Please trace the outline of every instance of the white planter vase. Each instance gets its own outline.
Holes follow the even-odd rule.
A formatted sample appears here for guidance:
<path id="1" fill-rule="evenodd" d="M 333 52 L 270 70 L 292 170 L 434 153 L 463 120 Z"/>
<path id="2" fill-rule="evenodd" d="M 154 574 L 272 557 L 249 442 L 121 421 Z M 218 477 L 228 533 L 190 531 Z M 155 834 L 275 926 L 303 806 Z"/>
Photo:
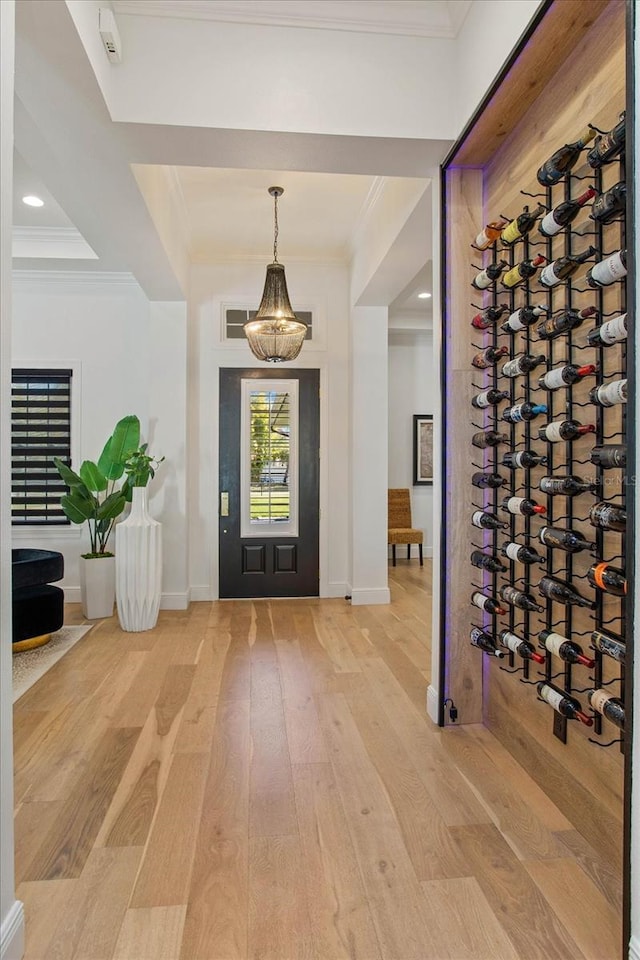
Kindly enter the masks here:
<path id="1" fill-rule="evenodd" d="M 85 618 L 90 619 L 108 618 L 112 616 L 115 599 L 115 557 L 88 558 L 80 557 L 79 563 L 82 611 Z"/>
<path id="2" fill-rule="evenodd" d="M 118 615 L 122 629 L 126 631 L 137 632 L 151 629 L 156 625 L 161 597 L 162 549 L 162 525 L 149 515 L 148 508 L 148 492 L 146 487 L 134 487 L 131 510 L 127 518 L 116 525 L 116 595 Z"/>

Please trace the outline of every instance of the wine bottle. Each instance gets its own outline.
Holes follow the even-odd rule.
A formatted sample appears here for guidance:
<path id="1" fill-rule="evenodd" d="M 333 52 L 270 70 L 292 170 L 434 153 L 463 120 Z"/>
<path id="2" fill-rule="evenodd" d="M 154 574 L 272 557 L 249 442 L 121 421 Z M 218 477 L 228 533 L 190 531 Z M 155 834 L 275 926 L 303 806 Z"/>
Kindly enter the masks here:
<path id="1" fill-rule="evenodd" d="M 556 577 L 546 576 L 539 581 L 538 588 L 543 595 L 549 599 L 558 601 L 565 604 L 582 606 L 592 609 L 596 606 L 593 602 L 585 598 L 572 586 L 568 583 Z"/>
<path id="2" fill-rule="evenodd" d="M 626 444 L 613 445 L 607 445 L 595 446 L 590 453 L 590 458 L 591 462 L 603 469 L 622 468 L 626 467 L 627 457 Z"/>
<path id="3" fill-rule="evenodd" d="M 472 444 L 477 447 L 482 449 L 495 446 L 499 444 L 508 442 L 508 437 L 504 434 L 491 430 L 486 431 L 479 431 L 472 436 Z"/>
<path id="4" fill-rule="evenodd" d="M 592 482 L 586 481 L 577 476 L 565 476 L 555 475 L 542 477 L 539 483 L 539 487 L 542 492 L 548 495 L 576 496 L 584 492 L 590 492 L 595 493 L 598 489 L 598 485 Z"/>
<path id="5" fill-rule="evenodd" d="M 547 209 L 541 204 L 539 204 L 535 211 L 530 211 L 527 205 L 522 212 L 503 229 L 501 235 L 502 242 L 507 245 L 511 245 L 523 237 L 531 231 L 537 221 Z"/>
<path id="6" fill-rule="evenodd" d="M 487 596 L 479 591 L 472 592 L 471 602 L 482 610 L 492 615 L 497 614 L 504 614 L 508 611 L 501 607 L 499 603 L 495 598 Z"/>
<path id="7" fill-rule="evenodd" d="M 598 631 L 594 631 L 591 635 L 591 640 L 593 645 L 596 650 L 618 662 L 624 664 L 626 656 L 626 646 L 623 640 L 618 637 Z"/>
<path id="8" fill-rule="evenodd" d="M 494 406 L 502 400 L 509 398 L 509 391 L 502 391 L 495 389 L 489 389 L 478 394 L 473 397 L 471 402 L 474 407 L 482 409 Z"/>
<path id="9" fill-rule="evenodd" d="M 625 532 L 627 524 L 627 513 L 622 505 L 605 501 L 601 501 L 594 504 L 589 511 L 589 519 L 591 524 L 595 527 L 608 530 L 613 530 L 619 532 Z"/>
<path id="10" fill-rule="evenodd" d="M 520 497 L 504 497 L 500 508 L 515 515 L 521 515 L 532 516 L 538 514 L 542 514 L 546 512 L 546 506 L 537 504 L 533 500 Z"/>
<path id="11" fill-rule="evenodd" d="M 581 254 L 563 256 L 549 264 L 543 270 L 540 275 L 540 282 L 547 287 L 552 287 L 566 280 L 576 272 L 581 264 L 585 262 L 597 252 L 595 248 L 591 246 Z"/>
<path id="12" fill-rule="evenodd" d="M 487 653 L 498 658 L 504 658 L 504 653 L 497 649 L 494 638 L 488 633 L 478 628 L 472 628 L 470 635 L 470 643 Z"/>
<path id="13" fill-rule="evenodd" d="M 550 548 L 558 548 L 566 552 L 572 554 L 586 550 L 595 551 L 596 547 L 595 543 L 590 543 L 578 532 L 568 529 L 553 527 L 543 527 L 539 532 L 539 540 L 546 546 Z"/>
<path id="14" fill-rule="evenodd" d="M 535 404 L 528 402 L 524 402 L 505 408 L 502 414 L 502 419 L 511 423 L 518 423 L 524 421 L 530 421 L 540 414 L 549 412 L 546 404 Z"/>
<path id="15" fill-rule="evenodd" d="M 627 379 L 618 379 L 594 388 L 589 392 L 589 399 L 591 403 L 606 407 L 622 404 L 627 402 Z"/>
<path id="16" fill-rule="evenodd" d="M 625 121 L 625 112 L 621 112 L 619 121 L 612 130 L 605 134 L 601 134 L 597 136 L 587 156 L 587 162 L 592 168 L 597 169 L 615 159 L 622 151 L 625 145 L 626 130 Z"/>
<path id="17" fill-rule="evenodd" d="M 477 472 L 472 475 L 472 484 L 480 489 L 491 488 L 498 488 L 503 485 L 507 481 L 500 475 L 495 473 Z"/>
<path id="18" fill-rule="evenodd" d="M 499 239 L 503 229 L 508 221 L 504 218 L 499 218 L 498 220 L 488 223 L 476 237 L 472 246 L 481 251 L 486 249 L 497 240 Z"/>
<path id="19" fill-rule="evenodd" d="M 559 389 L 563 387 L 570 386 L 582 378 L 596 373 L 597 369 L 595 365 L 591 364 L 580 366 L 569 363 L 549 371 L 538 379 L 538 385 L 541 389 L 545 389 L 551 391 Z"/>
<path id="20" fill-rule="evenodd" d="M 502 375 L 509 377 L 515 377 L 526 373 L 532 370 L 540 364 L 546 362 L 546 357 L 543 355 L 536 356 L 527 354 L 521 354 L 504 364 L 501 371 Z"/>
<path id="21" fill-rule="evenodd" d="M 507 603 L 520 609 L 538 612 L 543 612 L 545 608 L 536 602 L 535 598 L 523 591 L 519 590 L 512 586 L 501 586 L 499 593 L 500 597 Z"/>
<path id="22" fill-rule="evenodd" d="M 472 564 L 472 565 L 480 569 L 486 570 L 489 572 L 505 572 L 507 568 L 497 557 L 490 555 L 484 554 L 479 549 L 472 552 L 470 559 Z"/>
<path id="23" fill-rule="evenodd" d="M 620 250 L 602 260 L 597 263 L 587 272 L 586 279 L 588 284 L 592 287 L 603 287 L 611 284 L 624 278 L 627 274 L 626 258 L 627 254 L 627 250 Z"/>
<path id="24" fill-rule="evenodd" d="M 511 289 L 533 276 L 541 266 L 547 262 L 545 256 L 538 255 L 533 258 L 522 261 L 505 273 L 501 280 L 501 285 L 508 289 Z"/>
<path id="25" fill-rule="evenodd" d="M 582 325 L 585 319 L 591 317 L 597 313 L 597 309 L 592 306 L 579 311 L 573 310 L 567 310 L 554 316 L 547 317 L 537 325 L 536 330 L 539 338 L 543 340 L 551 340 Z"/>
<path id="26" fill-rule="evenodd" d="M 501 644 L 525 660 L 532 660 L 537 663 L 541 664 L 545 662 L 545 657 L 536 652 L 532 644 L 526 640 L 507 630 L 502 630 L 499 635 L 499 640 Z"/>
<path id="27" fill-rule="evenodd" d="M 574 200 L 566 200 L 562 202 L 554 208 L 543 218 L 538 227 L 540 233 L 547 237 L 551 237 L 557 234 L 574 220 L 583 206 L 597 194 L 593 188 L 589 188 Z"/>
<path id="28" fill-rule="evenodd" d="M 564 420 L 549 423 L 539 428 L 538 437 L 548 442 L 569 441 L 586 434 L 595 432 L 595 425 L 583 425 L 574 420 Z"/>
<path id="29" fill-rule="evenodd" d="M 489 288 L 493 284 L 508 265 L 507 261 L 502 260 L 490 264 L 476 275 L 472 281 L 472 286 L 479 290 L 483 290 Z"/>
<path id="30" fill-rule="evenodd" d="M 627 314 L 625 313 L 609 320 L 592 330 L 587 334 L 587 341 L 590 346 L 605 348 L 622 341 L 627 338 Z"/>
<path id="31" fill-rule="evenodd" d="M 475 511 L 472 516 L 472 524 L 477 527 L 484 529 L 500 529 L 505 528 L 509 525 L 502 521 L 496 516 L 489 512 L 479 511 Z"/>
<path id="32" fill-rule="evenodd" d="M 509 351 L 507 347 L 496 347 L 490 346 L 485 349 L 474 356 L 471 362 L 474 367 L 482 370 L 487 369 L 493 365 L 504 356 L 508 355 Z"/>
<path id="33" fill-rule="evenodd" d="M 545 681 L 542 681 L 537 684 L 537 689 L 539 697 L 546 702 L 557 712 L 568 719 L 576 719 L 588 726 L 593 726 L 593 718 L 584 713 L 582 709 L 579 701 L 568 693 Z"/>
<path id="34" fill-rule="evenodd" d="M 620 698 L 614 696 L 601 688 L 587 691 L 588 701 L 592 709 L 604 716 L 620 729 L 624 731 L 625 721 L 625 710 L 623 702 Z"/>
<path id="35" fill-rule="evenodd" d="M 517 453 L 504 453 L 502 459 L 502 464 L 510 469 L 523 468 L 530 468 L 541 464 L 546 466 L 547 462 L 547 457 L 539 455 L 532 451 L 522 451 Z"/>
<path id="36" fill-rule="evenodd" d="M 578 663 L 592 669 L 596 662 L 591 658 L 585 655 L 580 645 L 569 639 L 559 634 L 546 630 L 539 632 L 539 636 L 540 645 L 554 655 L 558 657 L 566 662 L 574 664 Z"/>
<path id="37" fill-rule="evenodd" d="M 499 304 L 495 306 L 490 306 L 482 310 L 473 317 L 470 324 L 476 329 L 485 330 L 492 326 L 509 308 L 506 304 Z"/>
<path id="38" fill-rule="evenodd" d="M 620 181 L 605 192 L 599 195 L 594 201 L 590 215 L 591 219 L 599 223 L 606 224 L 625 214 L 626 208 L 626 182 Z"/>
<path id="39" fill-rule="evenodd" d="M 501 553 L 510 559 L 514 561 L 529 565 L 536 563 L 544 564 L 547 560 L 538 554 L 536 550 L 527 546 L 519 544 L 513 541 L 502 544 Z"/>
<path id="40" fill-rule="evenodd" d="M 527 306 L 519 309 L 511 313 L 507 320 L 501 326 L 501 330 L 508 333 L 517 332 L 524 329 L 529 326 L 537 320 L 539 316 L 546 312 L 547 307 L 540 305 L 532 306 Z"/>
<path id="41" fill-rule="evenodd" d="M 560 181 L 575 165 L 583 149 L 596 135 L 596 131 L 588 126 L 581 134 L 578 140 L 564 145 L 553 153 L 542 165 L 537 172 L 537 178 L 539 183 L 544 186 L 552 186 Z"/>
<path id="42" fill-rule="evenodd" d="M 605 592 L 617 596 L 626 596 L 627 590 L 627 581 L 624 570 L 613 566 L 608 562 L 593 563 L 587 572 L 587 579 L 592 586 Z"/>

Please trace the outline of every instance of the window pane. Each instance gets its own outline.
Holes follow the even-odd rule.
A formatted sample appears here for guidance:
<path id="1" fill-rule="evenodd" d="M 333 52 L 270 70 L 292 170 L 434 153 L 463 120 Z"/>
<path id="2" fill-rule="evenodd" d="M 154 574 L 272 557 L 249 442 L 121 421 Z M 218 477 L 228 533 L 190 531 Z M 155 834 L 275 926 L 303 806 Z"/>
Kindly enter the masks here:
<path id="1" fill-rule="evenodd" d="M 285 523 L 291 519 L 290 478 L 291 406 L 289 393 L 277 391 L 250 391 L 250 524 Z"/>

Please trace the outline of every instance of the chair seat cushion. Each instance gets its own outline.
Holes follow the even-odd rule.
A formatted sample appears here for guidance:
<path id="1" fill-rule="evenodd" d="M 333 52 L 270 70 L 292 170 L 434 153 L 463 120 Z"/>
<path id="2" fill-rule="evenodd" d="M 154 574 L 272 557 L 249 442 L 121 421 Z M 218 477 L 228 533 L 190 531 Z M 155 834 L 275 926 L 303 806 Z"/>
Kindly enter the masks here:
<path id="1" fill-rule="evenodd" d="M 14 590 L 19 588 L 49 583 L 62 579 L 64 575 L 64 559 L 62 553 L 48 550 L 25 548 L 13 548 L 12 553 L 12 585 Z"/>
<path id="2" fill-rule="evenodd" d="M 21 587 L 13 592 L 12 615 L 12 639 L 13 643 L 59 630 L 63 626 L 64 612 L 64 591 L 58 587 L 47 585 Z"/>
<path id="3" fill-rule="evenodd" d="M 388 530 L 388 544 L 406 544 L 413 543 L 418 544 L 423 542 L 423 531 L 413 528 L 393 528 Z"/>

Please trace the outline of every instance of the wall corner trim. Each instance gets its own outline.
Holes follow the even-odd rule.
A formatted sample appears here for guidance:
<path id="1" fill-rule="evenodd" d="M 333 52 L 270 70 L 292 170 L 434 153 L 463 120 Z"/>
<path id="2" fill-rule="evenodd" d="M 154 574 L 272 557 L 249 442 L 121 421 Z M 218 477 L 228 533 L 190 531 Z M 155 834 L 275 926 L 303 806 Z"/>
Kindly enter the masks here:
<path id="1" fill-rule="evenodd" d="M 0 960 L 19 960 L 23 957 L 25 942 L 24 911 L 23 903 L 16 899 L 1 922 L 0 930 Z"/>
<path id="2" fill-rule="evenodd" d="M 351 601 L 352 605 L 385 604 L 390 604 L 390 592 L 389 588 L 364 588 L 362 589 L 353 589 L 351 595 Z"/>

